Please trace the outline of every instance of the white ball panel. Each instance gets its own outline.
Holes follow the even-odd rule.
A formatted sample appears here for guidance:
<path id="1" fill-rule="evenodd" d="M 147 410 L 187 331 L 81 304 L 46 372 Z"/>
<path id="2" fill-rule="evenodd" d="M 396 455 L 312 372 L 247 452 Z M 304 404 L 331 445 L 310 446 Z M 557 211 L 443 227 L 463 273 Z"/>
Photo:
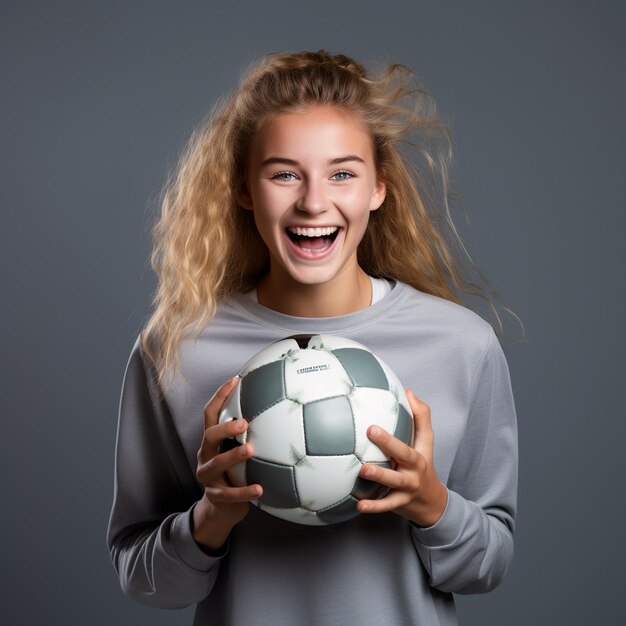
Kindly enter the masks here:
<path id="1" fill-rule="evenodd" d="M 242 419 L 243 417 L 241 412 L 240 403 L 241 379 L 240 379 L 228 397 L 220 413 L 218 421 L 220 423 L 230 421 L 233 419 Z M 236 436 L 236 440 L 240 443 L 245 443 L 247 438 L 247 433 L 245 432 Z"/>
<path id="2" fill-rule="evenodd" d="M 286 397 L 303 404 L 312 401 L 350 393 L 352 386 L 350 379 L 338 360 L 331 353 L 319 350 L 301 350 L 291 359 L 286 359 L 285 366 Z"/>
<path id="3" fill-rule="evenodd" d="M 286 354 L 291 350 L 300 350 L 297 342 L 293 339 L 283 339 L 268 346 L 252 357 L 243 367 L 240 372 L 240 376 L 244 376 L 245 374 L 262 366 L 283 359 Z"/>
<path id="4" fill-rule="evenodd" d="M 355 454 L 364 462 L 380 462 L 389 460 L 385 453 L 367 437 L 367 429 L 372 425 L 376 424 L 393 434 L 397 419 L 397 404 L 395 396 L 390 392 L 386 390 L 370 388 L 356 388 L 350 399 L 356 421 L 355 435 L 356 433 Z"/>
<path id="5" fill-rule="evenodd" d="M 282 509 L 268 506 L 259 503 L 258 506 L 266 512 L 274 516 L 288 521 L 311 526 L 322 526 L 326 524 L 319 519 L 314 513 L 305 509 L 301 508 Z"/>
<path id="6" fill-rule="evenodd" d="M 219 417 L 219 423 L 235 419 L 242 418 L 240 407 L 240 398 L 241 380 L 239 380 L 229 395 L 221 410 Z"/>
<path id="7" fill-rule="evenodd" d="M 296 403 L 286 399 L 264 411 L 249 423 L 248 432 L 248 441 L 254 446 L 254 456 L 261 459 L 284 465 L 293 465 L 306 454 L 302 412 L 302 406 Z"/>
<path id="8" fill-rule="evenodd" d="M 326 335 L 315 335 L 309 342 L 309 346 L 324 350 L 332 350 L 342 348 L 358 348 L 370 351 L 367 347 L 355 341 L 334 335 L 324 334 Z"/>
<path id="9" fill-rule="evenodd" d="M 301 504 L 305 507 L 315 510 L 319 510 L 333 505 L 345 498 L 351 491 L 357 478 L 361 464 L 354 455 L 315 457 L 307 457 L 306 461 L 299 464 L 295 467 L 295 473 L 296 485 Z"/>

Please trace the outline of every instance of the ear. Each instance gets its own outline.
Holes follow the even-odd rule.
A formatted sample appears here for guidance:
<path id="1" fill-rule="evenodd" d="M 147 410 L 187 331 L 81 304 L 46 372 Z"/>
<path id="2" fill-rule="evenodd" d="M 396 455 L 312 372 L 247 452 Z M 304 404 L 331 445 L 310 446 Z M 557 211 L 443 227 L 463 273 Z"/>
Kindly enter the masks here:
<path id="1" fill-rule="evenodd" d="M 236 193 L 236 198 L 239 205 L 245 209 L 249 210 L 253 210 L 253 204 L 252 197 L 249 191 L 245 182 L 242 182 L 239 188 Z"/>
<path id="2" fill-rule="evenodd" d="M 372 195 L 370 206 L 370 211 L 377 210 L 382 204 L 386 196 L 386 186 L 384 182 L 381 178 L 377 178 L 376 186 Z"/>

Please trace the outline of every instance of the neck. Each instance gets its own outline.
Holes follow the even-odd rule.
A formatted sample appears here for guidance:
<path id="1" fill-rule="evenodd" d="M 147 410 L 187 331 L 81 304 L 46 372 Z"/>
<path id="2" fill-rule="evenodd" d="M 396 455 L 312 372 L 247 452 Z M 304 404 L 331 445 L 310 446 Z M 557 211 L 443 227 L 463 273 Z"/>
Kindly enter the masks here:
<path id="1" fill-rule="evenodd" d="M 337 275 L 331 281 L 321 284 L 304 284 L 296 282 L 285 276 L 279 277 L 271 272 L 258 284 L 257 294 L 259 303 L 278 312 L 297 317 L 333 317 L 349 314 L 368 307 L 371 303 L 372 291 L 370 278 L 358 265 L 353 272 L 347 272 L 343 275 Z"/>

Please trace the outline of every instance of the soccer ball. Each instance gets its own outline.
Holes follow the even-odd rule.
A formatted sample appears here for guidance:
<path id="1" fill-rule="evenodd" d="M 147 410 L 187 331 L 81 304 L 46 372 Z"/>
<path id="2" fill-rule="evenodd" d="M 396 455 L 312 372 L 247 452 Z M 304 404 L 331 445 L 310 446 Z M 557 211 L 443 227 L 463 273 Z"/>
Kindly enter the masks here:
<path id="1" fill-rule="evenodd" d="M 239 381 L 229 396 L 220 414 L 219 421 L 246 419 L 249 423 L 247 431 L 238 437 L 224 441 L 223 450 L 248 442 L 254 446 L 254 457 L 230 469 L 228 475 L 232 485 L 262 484 L 264 494 L 252 503 L 274 516 L 300 524 L 323 525 L 345 521 L 358 515 L 356 504 L 361 499 L 371 499 L 383 497 L 388 489 L 378 483 L 361 478 L 358 474 L 362 463 L 372 463 L 391 468 L 391 461 L 366 435 L 368 427 L 376 423 L 410 446 L 413 440 L 413 418 L 403 387 L 388 366 L 364 346 L 354 341 L 334 335 L 299 335 L 275 342 L 256 354 L 241 370 Z"/>

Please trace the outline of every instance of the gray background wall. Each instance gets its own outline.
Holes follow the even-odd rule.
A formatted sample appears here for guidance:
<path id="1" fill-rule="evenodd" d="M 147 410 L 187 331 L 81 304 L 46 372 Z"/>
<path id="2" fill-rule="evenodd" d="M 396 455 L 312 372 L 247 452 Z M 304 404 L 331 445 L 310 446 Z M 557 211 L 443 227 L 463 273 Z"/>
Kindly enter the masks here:
<path id="1" fill-rule="evenodd" d="M 516 560 L 505 583 L 489 595 L 457 598 L 463 625 L 622 623 L 624 480 L 623 338 L 619 330 L 624 318 L 623 278 L 625 101 L 624 74 L 625 5 L 618 2 L 318 2 L 301 7 L 289 2 L 3 2 L 0 11 L 0 75 L 2 118 L 1 251 L 2 415 L 1 615 L 1 624 L 191 624 L 191 610 L 172 612 L 145 608 L 122 596 L 103 540 L 111 501 L 116 415 L 123 372 L 132 343 L 148 314 L 154 279 L 148 264 L 153 201 L 192 128 L 221 93 L 232 87 L 245 64 L 267 51 L 324 47 L 365 60 L 399 61 L 414 67 L 452 123 L 457 155 L 455 174 L 470 219 L 456 218 L 471 254 L 506 302 L 524 321 L 527 333 L 523 342 L 511 317 L 506 345 L 519 418 L 521 465 Z"/>

